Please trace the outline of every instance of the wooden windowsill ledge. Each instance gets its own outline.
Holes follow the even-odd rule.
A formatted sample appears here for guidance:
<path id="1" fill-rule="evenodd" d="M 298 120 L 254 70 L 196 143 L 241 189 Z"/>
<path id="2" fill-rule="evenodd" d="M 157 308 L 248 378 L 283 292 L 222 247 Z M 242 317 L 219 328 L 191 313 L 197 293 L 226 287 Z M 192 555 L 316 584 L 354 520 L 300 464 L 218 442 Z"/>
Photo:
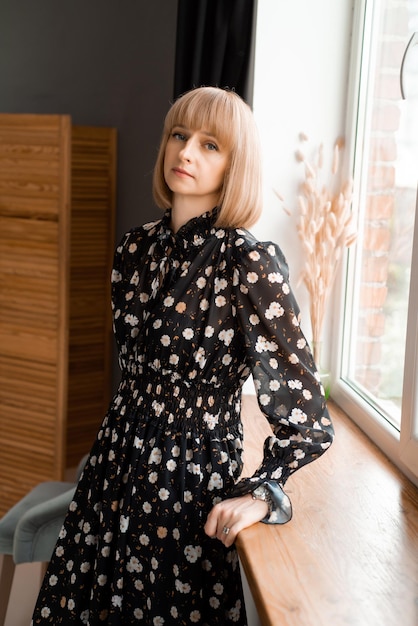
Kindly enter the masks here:
<path id="1" fill-rule="evenodd" d="M 418 622 L 418 491 L 337 406 L 331 401 L 329 406 L 336 432 L 335 442 L 323 457 L 303 468 L 288 480 L 285 488 L 293 503 L 293 518 L 288 524 L 271 526 L 259 523 L 241 532 L 237 540 L 237 546 L 262 626 L 415 626 Z M 243 416 L 245 439 L 245 474 L 250 475 L 259 464 L 264 437 L 270 432 L 268 424 L 258 407 L 255 396 L 243 396 Z"/>

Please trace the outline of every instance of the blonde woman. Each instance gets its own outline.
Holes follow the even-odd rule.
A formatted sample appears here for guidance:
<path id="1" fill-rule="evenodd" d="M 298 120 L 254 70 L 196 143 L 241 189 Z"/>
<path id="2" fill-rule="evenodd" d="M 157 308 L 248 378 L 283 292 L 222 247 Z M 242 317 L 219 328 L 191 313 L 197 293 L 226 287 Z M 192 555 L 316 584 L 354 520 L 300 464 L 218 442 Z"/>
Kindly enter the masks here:
<path id="1" fill-rule="evenodd" d="M 161 219 L 129 231 L 117 247 L 112 278 L 114 327 L 122 373 L 121 382 L 93 446 L 46 575 L 33 616 L 33 624 L 127 625 L 141 623 L 153 626 L 198 624 L 210 626 L 247 625 L 235 540 L 240 530 L 256 523 L 285 523 L 292 517 L 291 504 L 282 487 L 293 472 L 320 456 L 332 443 L 333 431 L 313 357 L 300 328 L 298 308 L 290 289 L 286 262 L 277 244 L 258 242 L 248 231 L 261 212 L 261 159 L 257 132 L 251 110 L 234 92 L 205 86 L 187 93 L 176 101 L 167 114 L 153 180 L 155 202 L 166 211 Z M 241 479 L 243 438 L 240 410 L 242 384 L 252 373 L 260 407 L 272 425 L 272 435 L 265 442 L 263 463 L 251 478 Z"/>

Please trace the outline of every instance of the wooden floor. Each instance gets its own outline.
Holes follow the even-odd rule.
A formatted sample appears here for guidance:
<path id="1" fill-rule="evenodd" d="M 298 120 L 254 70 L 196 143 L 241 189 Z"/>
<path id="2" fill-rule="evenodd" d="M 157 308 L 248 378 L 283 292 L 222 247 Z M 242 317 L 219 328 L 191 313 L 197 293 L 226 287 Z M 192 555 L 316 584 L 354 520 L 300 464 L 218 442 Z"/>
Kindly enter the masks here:
<path id="1" fill-rule="evenodd" d="M 240 555 L 263 626 L 418 626 L 418 491 L 334 404 L 330 403 L 336 434 L 335 442 L 322 458 L 302 469 L 289 479 L 286 489 L 293 503 L 293 520 L 284 526 L 270 526 L 260 523 L 242 532 L 237 542 Z M 255 396 L 245 396 L 243 407 L 247 475 L 258 464 L 262 442 L 270 428 L 257 408 Z"/>

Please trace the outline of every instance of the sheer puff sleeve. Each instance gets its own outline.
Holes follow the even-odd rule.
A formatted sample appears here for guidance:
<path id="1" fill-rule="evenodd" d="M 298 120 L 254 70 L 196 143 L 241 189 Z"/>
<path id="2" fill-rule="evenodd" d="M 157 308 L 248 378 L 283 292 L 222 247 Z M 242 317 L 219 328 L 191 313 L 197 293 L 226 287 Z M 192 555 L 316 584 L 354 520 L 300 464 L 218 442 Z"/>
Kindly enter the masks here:
<path id="1" fill-rule="evenodd" d="M 289 285 L 287 263 L 280 249 L 276 244 L 258 242 L 243 230 L 242 235 L 235 242 L 234 289 L 235 302 L 240 329 L 244 336 L 247 358 L 251 368 L 259 405 L 272 427 L 273 433 L 264 443 L 264 459 L 254 475 L 237 483 L 233 495 L 242 495 L 252 491 L 261 483 L 269 489 L 271 514 L 263 521 L 271 523 L 283 523 L 289 520 L 292 514 L 290 502 L 282 487 L 290 475 L 304 465 L 316 459 L 332 444 L 333 428 L 326 405 L 323 388 L 309 347 L 301 329 L 299 309 Z"/>

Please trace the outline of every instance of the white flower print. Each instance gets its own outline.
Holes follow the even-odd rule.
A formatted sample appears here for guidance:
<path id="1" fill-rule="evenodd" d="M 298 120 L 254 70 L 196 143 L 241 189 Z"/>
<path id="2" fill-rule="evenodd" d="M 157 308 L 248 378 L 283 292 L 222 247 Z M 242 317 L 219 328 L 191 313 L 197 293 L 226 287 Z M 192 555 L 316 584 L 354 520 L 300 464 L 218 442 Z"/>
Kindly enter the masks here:
<path id="1" fill-rule="evenodd" d="M 221 583 L 217 583 L 213 586 L 213 590 L 216 595 L 222 595 L 224 591 L 224 587 Z"/>
<path id="2" fill-rule="evenodd" d="M 282 306 L 277 302 L 272 302 L 269 306 L 265 313 L 265 317 L 270 320 L 276 317 L 279 318 L 283 316 L 284 314 L 284 310 Z"/>
<path id="3" fill-rule="evenodd" d="M 55 586 L 57 584 L 58 580 L 57 576 L 55 575 L 51 575 L 49 578 L 49 583 L 51 586 Z"/>
<path id="4" fill-rule="evenodd" d="M 208 484 L 208 491 L 212 491 L 216 489 L 222 489 L 223 485 L 223 481 L 222 476 L 218 472 L 214 472 L 210 477 Z"/>
<path id="5" fill-rule="evenodd" d="M 158 478 L 158 473 L 154 471 L 150 473 L 148 479 L 151 484 L 153 484 L 157 482 Z"/>
<path id="6" fill-rule="evenodd" d="M 282 283 L 283 281 L 283 276 L 278 272 L 271 272 L 273 273 L 269 273 L 267 278 L 270 283 Z"/>
<path id="7" fill-rule="evenodd" d="M 120 520 L 120 529 L 122 533 L 124 533 L 128 530 L 129 524 L 129 516 L 127 516 L 121 515 Z"/>
<path id="8" fill-rule="evenodd" d="M 135 243 L 131 243 L 128 248 L 129 252 L 132 253 L 136 252 L 137 248 L 137 244 Z"/>
<path id="9" fill-rule="evenodd" d="M 70 611 L 74 610 L 75 606 L 75 603 L 73 599 L 69 599 L 67 605 L 67 606 Z"/>
<path id="10" fill-rule="evenodd" d="M 248 272 L 247 275 L 247 281 L 251 284 L 255 284 L 258 280 L 258 274 L 254 272 Z"/>
<path id="11" fill-rule="evenodd" d="M 279 366 L 277 359 L 273 358 L 272 358 L 270 359 L 269 360 L 269 364 L 272 369 L 278 369 L 278 364 Z"/>
<path id="12" fill-rule="evenodd" d="M 82 563 L 80 567 L 80 571 L 83 573 L 87 573 L 90 569 L 90 567 L 91 567 L 89 562 L 86 561 Z"/>
<path id="13" fill-rule="evenodd" d="M 280 467 L 273 471 L 271 476 L 273 480 L 278 480 L 282 477 L 283 469 L 284 468 Z"/>
<path id="14" fill-rule="evenodd" d="M 130 284 L 132 284 L 136 286 L 139 284 L 139 274 L 137 270 L 136 269 L 130 280 Z"/>
<path id="15" fill-rule="evenodd" d="M 211 326 L 206 326 L 205 331 L 205 336 L 208 338 L 212 337 L 214 333 L 214 328 Z"/>
<path id="16" fill-rule="evenodd" d="M 146 292 L 141 292 L 139 296 L 139 299 L 141 303 L 144 303 L 148 302 L 149 298 L 149 294 L 145 293 Z"/>
<path id="17" fill-rule="evenodd" d="M 278 349 L 278 345 L 274 342 L 268 341 L 265 337 L 261 336 L 257 336 L 257 341 L 255 346 L 255 350 L 260 353 L 264 352 L 265 351 L 276 352 Z"/>
<path id="18" fill-rule="evenodd" d="M 179 356 L 174 354 L 173 354 L 169 356 L 169 363 L 172 365 L 177 365 L 179 361 Z"/>
<path id="19" fill-rule="evenodd" d="M 162 501 L 164 501 L 168 499 L 170 495 L 170 493 L 167 489 L 163 488 L 161 488 L 158 493 L 159 497 Z"/>
<path id="20" fill-rule="evenodd" d="M 192 623 L 196 623 L 200 622 L 201 617 L 201 613 L 197 610 L 195 610 L 190 613 L 190 620 Z"/>
<path id="21" fill-rule="evenodd" d="M 189 562 L 194 563 L 200 558 L 202 554 L 202 550 L 201 546 L 197 546 L 187 545 L 184 549 L 184 553 L 186 557 L 186 558 Z"/>
<path id="22" fill-rule="evenodd" d="M 131 326 L 135 326 L 137 325 L 139 321 L 137 317 L 136 316 L 131 314 L 127 314 L 125 317 L 125 323 L 131 325 Z"/>
<path id="23" fill-rule="evenodd" d="M 234 331 L 233 329 L 230 329 L 226 330 L 222 330 L 218 335 L 219 339 L 224 342 L 226 346 L 229 346 L 234 336 Z"/>
<path id="24" fill-rule="evenodd" d="M 278 380 L 271 380 L 269 383 L 269 389 L 272 391 L 276 391 L 280 388 L 280 384 Z"/>
<path id="25" fill-rule="evenodd" d="M 228 284 L 226 280 L 224 279 L 215 278 L 214 285 L 214 292 L 217 294 L 226 288 Z"/>
<path id="26" fill-rule="evenodd" d="M 307 400 L 311 400 L 312 399 L 312 395 L 311 391 L 307 389 L 303 389 L 302 393 L 303 397 Z"/>
<path id="27" fill-rule="evenodd" d="M 152 507 L 150 503 L 148 502 L 144 502 L 142 506 L 143 511 L 147 514 L 151 513 L 152 509 Z"/>
<path id="28" fill-rule="evenodd" d="M 160 464 L 161 462 L 162 457 L 162 453 L 160 449 L 156 447 L 152 449 L 152 450 L 149 457 L 149 463 Z"/>
<path id="29" fill-rule="evenodd" d="M 276 251 L 274 245 L 270 244 L 267 248 L 268 253 L 273 257 L 276 255 Z"/>
<path id="30" fill-rule="evenodd" d="M 165 622 L 164 618 L 160 616 L 158 616 L 153 618 L 153 626 L 163 626 Z"/>
<path id="31" fill-rule="evenodd" d="M 207 311 L 209 308 L 209 304 L 208 300 L 204 298 L 205 299 L 202 299 L 199 306 L 202 311 Z"/>
<path id="32" fill-rule="evenodd" d="M 142 620 L 143 618 L 143 612 L 140 608 L 136 608 L 134 611 L 134 617 L 138 620 Z"/>
<path id="33" fill-rule="evenodd" d="M 119 607 L 119 609 L 122 605 L 122 596 L 120 595 L 113 595 L 111 599 L 111 601 L 114 607 Z"/>
<path id="34" fill-rule="evenodd" d="M 185 328 L 182 333 L 183 337 L 187 340 L 191 340 L 193 338 L 194 334 L 194 332 L 192 328 Z"/>
<path id="35" fill-rule="evenodd" d="M 199 367 L 203 369 L 206 363 L 205 353 L 205 349 L 201 346 L 194 354 L 194 358 L 197 363 L 201 366 Z"/>
<path id="36" fill-rule="evenodd" d="M 294 454 L 295 459 L 300 460 L 304 458 L 305 457 L 305 453 L 300 449 L 296 449 L 293 454 Z"/>
<path id="37" fill-rule="evenodd" d="M 47 607 L 43 607 L 41 611 L 41 616 L 45 618 L 49 617 L 51 612 L 49 608 Z"/>
<path id="38" fill-rule="evenodd" d="M 283 293 L 287 295 L 290 293 L 290 288 L 288 284 L 287 283 L 283 283 L 282 288 Z"/>
<path id="39" fill-rule="evenodd" d="M 212 596 L 209 600 L 209 603 L 212 608 L 216 609 L 219 607 L 220 603 L 218 598 Z"/>
<path id="40" fill-rule="evenodd" d="M 307 343 L 305 339 L 306 338 L 299 338 L 297 341 L 297 347 L 302 350 L 306 347 Z"/>
<path id="41" fill-rule="evenodd" d="M 219 422 L 219 413 L 218 415 L 214 415 L 207 412 L 205 412 L 203 416 L 203 418 L 209 429 L 213 430 Z"/>
<path id="42" fill-rule="evenodd" d="M 260 255 L 257 251 L 253 250 L 255 251 L 251 251 L 248 256 L 253 261 L 258 261 L 260 259 Z"/>
<path id="43" fill-rule="evenodd" d="M 162 320 L 160 319 L 156 319 L 153 323 L 153 328 L 155 329 L 159 329 L 162 325 Z"/>
<path id="44" fill-rule="evenodd" d="M 101 586 L 105 586 L 107 582 L 107 576 L 103 574 L 102 574 L 98 576 L 97 581 L 100 587 Z"/>
<path id="45" fill-rule="evenodd" d="M 169 336 L 167 335 L 163 335 L 160 340 L 162 345 L 165 347 L 169 346 L 171 342 L 171 340 Z"/>
<path id="46" fill-rule="evenodd" d="M 267 394 L 261 394 L 259 397 L 259 401 L 262 406 L 266 406 L 270 403 L 271 399 L 271 397 Z"/>
<path id="47" fill-rule="evenodd" d="M 295 364 L 299 363 L 299 357 L 294 353 L 293 353 L 289 355 L 289 361 L 290 363 Z"/>
<path id="48" fill-rule="evenodd" d="M 298 390 L 302 389 L 302 382 L 299 380 L 293 379 L 295 380 L 289 380 L 288 383 L 288 387 L 291 389 L 298 389 Z"/>
<path id="49" fill-rule="evenodd" d="M 249 320 L 251 325 L 254 326 L 258 325 L 260 322 L 260 320 L 258 316 L 259 315 L 253 314 L 251 316 L 250 314 Z"/>
<path id="50" fill-rule="evenodd" d="M 185 503 L 189 503 L 193 501 L 193 497 L 192 493 L 188 490 L 186 490 L 183 495 L 184 501 Z"/>
<path id="51" fill-rule="evenodd" d="M 236 622 L 239 620 L 240 616 L 241 606 L 241 602 L 238 600 L 233 608 L 228 612 L 228 617 L 232 620 L 230 621 Z"/>
<path id="52" fill-rule="evenodd" d="M 148 536 L 144 533 L 140 535 L 139 540 L 142 545 L 148 545 L 150 540 Z"/>
<path id="53" fill-rule="evenodd" d="M 215 299 L 215 303 L 217 307 L 221 308 L 221 307 L 225 306 L 226 302 L 226 300 L 224 296 L 222 295 L 218 295 Z"/>
<path id="54" fill-rule="evenodd" d="M 188 594 L 186 593 L 190 593 L 191 589 L 190 585 L 187 583 L 183 583 L 178 579 L 176 579 L 175 584 L 176 589 L 181 593 Z"/>
<path id="55" fill-rule="evenodd" d="M 166 462 L 166 466 L 168 470 L 168 471 L 172 472 L 173 471 L 176 469 L 177 465 L 176 461 L 173 460 L 175 459 L 170 459 Z"/>
<path id="56" fill-rule="evenodd" d="M 203 289 L 205 286 L 207 282 L 207 280 L 203 277 L 199 277 L 197 281 L 196 280 L 196 284 L 199 289 Z"/>
<path id="57" fill-rule="evenodd" d="M 134 291 L 131 291 L 127 293 L 126 292 L 125 299 L 128 301 L 132 300 L 132 299 L 134 295 Z"/>
<path id="58" fill-rule="evenodd" d="M 227 354 L 223 356 L 222 361 L 223 365 L 228 365 L 232 362 L 232 358 L 231 355 Z"/>
<path id="59" fill-rule="evenodd" d="M 165 307 L 171 307 L 174 303 L 174 298 L 170 296 L 169 296 L 165 298 L 163 302 Z"/>
<path id="60" fill-rule="evenodd" d="M 111 282 L 113 283 L 117 283 L 121 281 L 122 280 L 122 276 L 120 272 L 114 269 L 113 268 L 111 275 Z"/>
<path id="61" fill-rule="evenodd" d="M 307 421 L 307 415 L 301 410 L 297 408 L 293 408 L 290 415 L 289 419 L 289 423 L 290 422 L 295 424 L 304 423 Z"/>

